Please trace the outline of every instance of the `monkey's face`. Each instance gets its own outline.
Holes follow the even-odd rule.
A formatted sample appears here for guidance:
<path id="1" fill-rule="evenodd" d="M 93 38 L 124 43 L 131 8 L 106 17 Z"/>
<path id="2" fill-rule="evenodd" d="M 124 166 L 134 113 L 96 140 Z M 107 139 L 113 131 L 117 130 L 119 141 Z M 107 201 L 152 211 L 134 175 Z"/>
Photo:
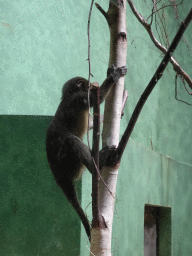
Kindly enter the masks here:
<path id="1" fill-rule="evenodd" d="M 64 85 L 62 91 L 62 97 L 64 97 L 64 95 L 69 94 L 69 95 L 79 92 L 88 92 L 88 80 L 84 79 L 86 78 L 78 77 L 74 77 L 76 78 L 73 78 L 67 81 Z"/>

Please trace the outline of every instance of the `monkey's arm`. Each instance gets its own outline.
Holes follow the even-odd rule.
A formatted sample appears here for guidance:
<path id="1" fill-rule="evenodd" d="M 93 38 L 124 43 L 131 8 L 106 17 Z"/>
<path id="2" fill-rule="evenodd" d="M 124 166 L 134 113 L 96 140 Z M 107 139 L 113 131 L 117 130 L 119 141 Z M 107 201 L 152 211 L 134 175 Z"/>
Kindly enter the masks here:
<path id="1" fill-rule="evenodd" d="M 127 70 L 126 66 L 124 66 L 117 68 L 113 65 L 107 70 L 107 77 L 104 81 L 100 88 L 100 103 L 102 103 L 105 99 L 110 91 L 111 87 L 117 82 L 119 78 L 126 75 L 127 71 Z"/>
<path id="2" fill-rule="evenodd" d="M 88 100 L 87 91 L 85 90 L 81 90 L 80 84 L 81 86 L 83 83 L 81 80 L 88 83 L 88 81 L 82 78 L 77 78 L 70 79 L 65 85 L 70 85 L 70 81 L 73 80 L 77 81 L 76 89 L 76 93 L 75 91 L 71 96 L 72 91 L 67 91 L 68 88 L 64 90 L 63 96 L 64 94 L 63 99 L 65 99 L 65 102 L 70 101 L 71 105 L 71 107 L 67 107 L 74 109 L 74 105 L 77 110 L 82 108 L 83 105 L 86 110 L 88 108 L 89 104 L 88 105 Z M 100 88 L 100 104 L 104 101 L 113 85 L 117 82 L 119 78 L 127 74 L 127 70 L 126 66 L 124 66 L 117 68 L 113 65 L 108 69 L 107 73 L 107 77 L 104 81 Z M 90 99 L 90 107 L 93 107 L 93 102 L 94 98 L 93 93 L 91 88 Z"/>

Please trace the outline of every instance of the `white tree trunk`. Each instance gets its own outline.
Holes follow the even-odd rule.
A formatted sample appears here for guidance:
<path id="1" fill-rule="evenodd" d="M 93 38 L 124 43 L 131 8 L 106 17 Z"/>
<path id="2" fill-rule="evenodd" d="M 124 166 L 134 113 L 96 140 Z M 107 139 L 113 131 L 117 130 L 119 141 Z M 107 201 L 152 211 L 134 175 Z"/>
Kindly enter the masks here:
<path id="1" fill-rule="evenodd" d="M 89 250 L 91 251 L 90 255 L 98 255 L 111 256 L 111 247 L 112 229 L 113 215 L 115 199 L 116 187 L 118 172 L 118 165 L 114 168 L 108 167 L 104 167 L 102 170 L 102 176 L 106 184 L 106 186 L 100 179 L 99 190 L 99 197 L 100 213 L 104 219 L 107 226 L 107 229 L 92 229 L 91 249 Z M 126 0 L 121 1 L 117 0 L 110 1 L 109 9 L 107 13 L 111 22 L 109 26 L 110 30 L 110 52 L 109 67 L 113 64 L 117 67 L 126 66 L 127 46 L 126 19 Z M 125 78 L 121 77 L 111 91 L 105 102 L 104 122 L 102 138 L 103 142 L 103 146 L 109 146 L 113 145 L 117 146 L 119 142 L 120 121 L 121 119 L 122 102 L 124 86 L 124 82 Z M 119 3 L 119 7 L 115 6 Z M 112 3 L 116 1 L 116 4 Z"/>

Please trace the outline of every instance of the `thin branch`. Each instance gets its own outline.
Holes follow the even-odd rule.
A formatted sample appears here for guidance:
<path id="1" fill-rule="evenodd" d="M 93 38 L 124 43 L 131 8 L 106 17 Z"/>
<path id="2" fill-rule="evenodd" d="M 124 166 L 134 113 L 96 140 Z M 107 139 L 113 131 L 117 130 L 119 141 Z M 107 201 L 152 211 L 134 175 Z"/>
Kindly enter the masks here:
<path id="1" fill-rule="evenodd" d="M 166 54 L 168 50 L 161 44 L 158 41 L 156 37 L 155 37 L 151 28 L 151 24 L 148 24 L 147 22 L 142 15 L 138 12 L 133 3 L 132 0 L 127 0 L 131 9 L 138 20 L 145 28 L 147 31 L 151 39 L 157 48 L 163 52 L 165 54 Z M 184 78 L 184 79 L 188 84 L 191 89 L 192 89 L 192 80 L 190 77 L 182 68 L 173 56 L 171 56 L 170 62 L 172 63 L 174 71 L 182 77 Z"/>
<path id="2" fill-rule="evenodd" d="M 88 86 L 88 98 L 89 114 L 89 118 L 90 116 L 90 79 L 92 75 L 91 72 L 91 57 L 90 50 L 91 46 L 90 39 L 90 22 L 92 10 L 93 5 L 94 1 L 95 0 L 92 0 L 89 13 L 88 22 L 87 35 L 88 33 L 88 56 L 89 70 L 88 83 L 89 81 Z M 87 132 L 88 148 L 89 146 L 90 152 L 91 150 L 90 145 L 89 134 L 89 130 L 88 128 Z M 88 117 L 88 127 L 90 126 L 90 120 Z"/>
<path id="3" fill-rule="evenodd" d="M 120 162 L 123 153 L 134 127 L 142 109 L 147 99 L 151 93 L 158 81 L 161 77 L 162 76 L 164 71 L 170 60 L 171 56 L 174 52 L 186 29 L 191 21 L 192 17 L 192 7 L 191 9 L 185 20 L 181 24 L 179 29 L 169 48 L 151 80 L 141 96 L 137 104 L 131 117 L 127 127 L 121 139 L 118 147 L 116 151 L 115 156 L 111 154 L 109 161 L 112 161 L 114 165 Z"/>
<path id="4" fill-rule="evenodd" d="M 122 118 L 124 114 L 124 110 L 126 103 L 128 99 L 128 95 L 129 97 L 128 92 L 129 91 L 125 90 L 123 92 L 122 106 L 121 114 L 121 118 Z"/>
<path id="5" fill-rule="evenodd" d="M 158 11 L 155 15 L 158 15 L 159 21 L 160 19 L 161 26 L 159 26 L 160 30 L 161 30 L 161 34 L 165 45 L 168 49 L 169 46 L 169 42 L 166 26 L 164 21 L 163 23 L 163 19 L 165 19 L 163 14 L 162 17 L 159 13 Z M 157 7 L 155 4 L 155 9 L 157 9 Z M 152 1 L 155 3 L 155 0 Z M 164 10 L 163 8 L 163 12 L 164 14 Z M 164 37 L 163 35 L 164 33 Z"/>
<path id="6" fill-rule="evenodd" d="M 188 105 L 192 106 L 192 104 L 189 103 L 185 101 L 178 99 L 177 94 L 177 79 L 178 75 L 176 75 L 175 80 L 175 98 L 176 100 L 184 103 Z M 186 89 L 190 95 L 192 95 L 187 89 L 186 87 Z M 184 84 L 185 87 L 185 81 L 182 81 Z M 183 80 L 182 77 L 181 79 Z"/>
<path id="7" fill-rule="evenodd" d="M 153 16 L 154 13 L 158 12 L 162 9 L 166 8 L 167 7 L 177 7 L 177 6 L 182 4 L 183 2 L 183 0 L 179 3 L 177 5 L 176 3 L 168 5 L 164 5 L 158 9 L 157 8 L 154 12 L 153 10 L 152 12 L 148 18 L 145 20 L 148 21 L 148 19 L 152 16 Z"/>
<path id="8" fill-rule="evenodd" d="M 98 175 L 99 169 L 99 150 L 100 130 L 100 90 L 98 82 L 97 84 L 95 83 L 92 90 L 94 96 L 93 105 L 94 120 L 93 121 L 93 140 L 92 155 L 94 159 L 95 167 L 98 171 L 94 171 L 92 174 L 92 210 L 93 216 L 92 227 L 95 228 L 100 227 L 100 223 L 102 222 L 99 212 L 99 173 Z"/>
<path id="9" fill-rule="evenodd" d="M 104 11 L 102 7 L 97 3 L 95 3 L 96 6 L 98 10 L 102 13 L 106 20 L 109 26 L 111 25 L 110 19 L 108 13 Z"/>
<path id="10" fill-rule="evenodd" d="M 94 104 L 93 108 L 94 110 L 93 131 L 93 141 L 92 158 L 95 168 L 94 172 L 92 174 L 92 208 L 93 216 L 92 227 L 96 228 L 99 227 L 106 227 L 103 219 L 99 213 L 99 198 L 98 200 L 99 192 L 99 179 L 100 177 L 106 186 L 107 186 L 105 182 L 101 176 L 99 170 L 99 149 L 100 127 L 100 90 L 99 85 L 98 83 L 94 83 L 92 84 L 94 91 L 93 89 L 94 97 Z M 92 0 L 88 19 L 88 53 L 89 71 L 89 75 L 88 82 L 89 80 L 88 91 L 88 96 L 89 112 L 89 116 L 90 118 L 90 77 L 92 76 L 91 71 L 91 64 L 90 49 L 91 45 L 90 40 L 90 22 L 93 4 L 95 0 Z M 91 151 L 89 139 L 89 128 L 87 132 L 88 142 L 88 146 L 90 150 Z M 89 122 L 89 117 L 88 119 L 88 127 L 90 126 Z"/>
<path id="11" fill-rule="evenodd" d="M 185 82 L 183 78 L 178 75 L 176 75 L 175 82 L 175 86 L 177 89 L 177 77 L 179 76 L 180 77 L 185 88 L 188 93 L 188 94 L 192 95 L 192 92 L 189 91 L 185 84 Z"/>

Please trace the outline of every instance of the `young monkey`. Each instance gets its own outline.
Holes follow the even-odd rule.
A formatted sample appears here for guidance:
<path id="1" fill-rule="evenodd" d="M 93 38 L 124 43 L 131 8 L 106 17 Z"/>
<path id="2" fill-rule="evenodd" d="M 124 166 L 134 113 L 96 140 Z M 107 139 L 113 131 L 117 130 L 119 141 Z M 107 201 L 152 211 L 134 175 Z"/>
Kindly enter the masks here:
<path id="1" fill-rule="evenodd" d="M 60 104 L 53 118 L 47 131 L 46 142 L 46 151 L 49 164 L 57 183 L 62 189 L 68 200 L 72 205 L 78 214 L 83 224 L 89 239 L 91 238 L 89 222 L 80 204 L 76 193 L 75 186 L 73 181 L 81 176 L 84 165 L 92 173 L 95 169 L 90 150 L 82 141 L 84 135 L 88 128 L 88 117 L 89 113 L 88 98 L 88 80 L 81 77 L 75 77 L 65 83 L 62 90 L 62 96 Z M 107 77 L 100 88 L 100 104 L 104 101 L 113 85 L 114 85 L 120 77 L 126 75 L 128 69 L 124 66 L 117 69 L 113 64 L 112 67 L 108 69 Z M 109 148 L 106 147 L 100 151 L 100 169 L 105 163 L 107 152 Z M 90 107 L 93 107 L 93 94 L 91 89 L 90 94 Z"/>

